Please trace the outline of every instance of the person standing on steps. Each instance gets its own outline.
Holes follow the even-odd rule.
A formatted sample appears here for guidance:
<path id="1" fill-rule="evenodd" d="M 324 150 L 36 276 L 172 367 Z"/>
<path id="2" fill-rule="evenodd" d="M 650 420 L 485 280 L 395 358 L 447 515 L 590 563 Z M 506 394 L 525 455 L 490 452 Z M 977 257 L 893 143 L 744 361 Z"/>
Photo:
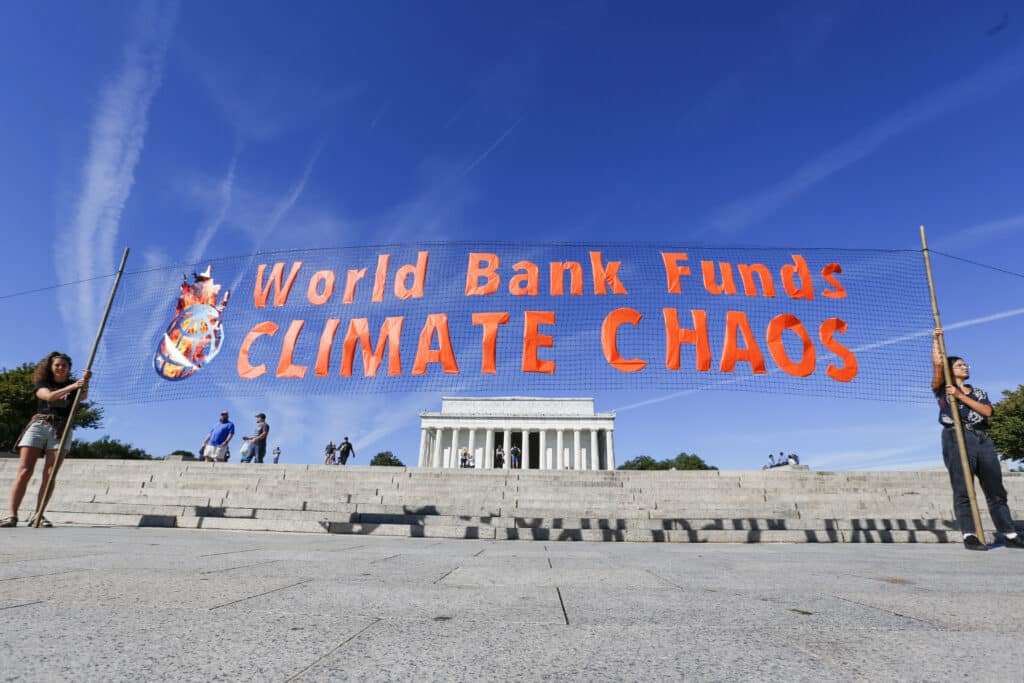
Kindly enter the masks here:
<path id="1" fill-rule="evenodd" d="M 354 448 L 350 442 L 348 437 L 346 436 L 338 447 L 337 449 L 338 457 L 338 461 L 340 465 L 346 465 L 348 458 L 350 457 L 355 458 L 355 453 Z"/>
<path id="2" fill-rule="evenodd" d="M 54 351 L 39 362 L 32 375 L 37 406 L 35 413 L 16 442 L 19 453 L 19 464 L 10 495 L 10 514 L 0 520 L 0 527 L 15 527 L 18 522 L 18 511 L 39 457 L 45 453 L 44 469 L 39 494 L 39 501 L 43 496 L 45 487 L 57 458 L 57 450 L 77 392 L 81 392 L 80 400 L 84 400 L 88 393 L 88 383 L 92 373 L 88 370 L 84 371 L 82 379 L 74 380 L 70 374 L 72 361 L 68 355 Z M 44 516 L 40 520 L 40 527 L 52 527 L 51 523 Z"/>
<path id="3" fill-rule="evenodd" d="M 209 462 L 225 462 L 229 456 L 228 452 L 229 444 L 235 433 L 235 427 L 229 419 L 228 410 L 223 410 L 220 415 L 219 421 L 204 438 L 201 448 L 203 460 Z"/>
<path id="4" fill-rule="evenodd" d="M 954 512 L 963 536 L 964 547 L 970 550 L 989 550 L 979 539 L 975 527 L 958 445 L 950 397 L 956 398 L 971 475 L 977 477 L 985 496 L 991 518 L 997 529 L 1003 536 L 1006 548 L 1024 549 L 1024 541 L 1015 528 L 1007 501 L 1007 493 L 1003 484 L 1000 462 L 992 441 L 986 432 L 989 420 L 994 411 L 986 393 L 982 388 L 965 383 L 970 378 L 970 367 L 962 357 L 947 356 L 949 375 L 953 384 L 946 385 L 939 340 L 943 329 L 937 327 L 933 334 L 933 374 L 931 388 L 939 404 L 939 421 L 943 428 L 941 438 L 943 456 L 953 491 Z"/>
<path id="5" fill-rule="evenodd" d="M 266 453 L 266 442 L 269 432 L 269 426 L 266 421 L 266 417 L 264 413 L 259 413 L 255 416 L 257 421 L 255 432 L 252 436 L 244 436 L 243 440 L 249 442 L 249 451 L 242 462 L 249 462 L 253 460 L 257 463 L 263 463 Z"/>

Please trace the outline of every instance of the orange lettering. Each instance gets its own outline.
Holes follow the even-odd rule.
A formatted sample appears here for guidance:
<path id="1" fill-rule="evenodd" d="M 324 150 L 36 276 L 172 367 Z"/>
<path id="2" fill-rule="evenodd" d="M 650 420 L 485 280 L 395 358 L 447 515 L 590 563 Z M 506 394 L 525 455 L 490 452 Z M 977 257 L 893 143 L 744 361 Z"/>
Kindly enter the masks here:
<path id="1" fill-rule="evenodd" d="M 300 379 L 304 377 L 307 367 L 296 365 L 293 362 L 295 347 L 300 333 L 304 325 L 304 320 L 293 320 L 285 336 L 279 361 L 276 373 L 276 377 L 283 378 L 291 378 Z"/>
<path id="2" fill-rule="evenodd" d="M 722 283 L 718 284 L 715 278 L 715 264 L 710 261 L 701 261 L 702 274 L 704 287 L 707 292 L 714 295 L 723 294 L 736 294 L 736 288 L 732 270 L 732 265 L 727 262 L 719 262 L 719 268 L 722 278 Z"/>
<path id="3" fill-rule="evenodd" d="M 390 259 L 390 254 L 379 254 L 377 266 L 375 273 L 374 287 L 372 292 L 371 301 L 378 303 L 383 301 L 385 286 L 386 288 L 387 270 Z"/>
<path id="4" fill-rule="evenodd" d="M 533 262 L 523 260 L 517 263 L 513 266 L 514 270 L 526 272 L 514 276 L 510 279 L 509 286 L 509 290 L 512 295 L 517 296 L 529 295 L 530 296 L 537 296 L 539 291 L 539 269 Z"/>
<path id="5" fill-rule="evenodd" d="M 799 377 L 805 377 L 811 375 L 814 371 L 816 363 L 816 351 L 809 335 L 799 319 L 793 314 L 780 314 L 770 321 L 767 330 L 767 343 L 770 354 L 778 367 L 788 374 Z M 796 333 L 801 340 L 803 345 L 800 362 L 795 363 L 788 358 L 782 336 L 783 332 L 788 329 Z"/>
<path id="6" fill-rule="evenodd" d="M 255 307 L 260 308 L 265 307 L 272 286 L 274 290 L 274 307 L 283 307 L 286 303 L 291 289 L 302 265 L 302 261 L 297 261 L 292 264 L 291 270 L 286 281 L 282 285 L 283 271 L 285 265 L 282 261 L 275 264 L 265 285 L 263 279 L 266 269 L 266 264 L 260 264 L 257 271 L 255 287 L 253 294 Z"/>
<path id="7" fill-rule="evenodd" d="M 589 252 L 591 262 L 594 284 L 594 292 L 597 296 L 606 294 L 606 286 L 611 286 L 613 293 L 618 294 L 626 294 L 628 293 L 618 277 L 618 271 L 621 266 L 621 261 L 613 261 L 608 263 L 607 267 L 603 266 L 602 254 L 598 250 Z"/>
<path id="8" fill-rule="evenodd" d="M 421 375 L 425 374 L 428 362 L 440 362 L 445 374 L 458 374 L 459 370 L 451 344 L 448 325 L 448 315 L 443 313 L 429 314 L 421 332 L 417 352 L 412 371 L 412 375 Z M 431 349 L 431 342 L 436 331 L 439 344 L 438 350 Z"/>
<path id="9" fill-rule="evenodd" d="M 394 292 L 396 297 L 401 300 L 412 298 L 422 298 L 424 294 L 424 286 L 429 254 L 427 251 L 419 251 L 416 265 L 405 265 L 398 269 L 394 285 Z M 410 286 L 405 283 L 411 275 L 413 281 Z"/>
<path id="10" fill-rule="evenodd" d="M 331 351 L 336 334 L 340 324 L 340 319 L 328 319 L 321 336 L 314 371 L 315 376 L 322 377 L 329 375 Z"/>
<path id="11" fill-rule="evenodd" d="M 847 294 L 845 289 L 833 275 L 842 273 L 842 267 L 837 263 L 829 263 L 822 269 L 822 276 L 834 289 L 826 289 L 821 292 L 822 296 L 830 298 L 845 298 Z"/>
<path id="12" fill-rule="evenodd" d="M 776 294 L 773 279 L 770 270 L 763 264 L 739 264 L 737 265 L 743 285 L 745 295 L 752 297 L 758 295 L 753 276 L 757 275 L 761 285 L 761 292 L 763 297 L 770 298 L 774 298 Z"/>
<path id="13" fill-rule="evenodd" d="M 496 254 L 470 252 L 465 291 L 466 296 L 488 295 L 496 292 L 501 282 L 496 272 L 501 260 Z M 486 278 L 485 283 L 480 283 L 481 278 Z"/>
<path id="14" fill-rule="evenodd" d="M 555 313 L 551 311 L 525 311 L 525 320 L 523 344 L 522 372 L 529 372 L 551 374 L 555 373 L 555 362 L 538 358 L 537 354 L 540 347 L 553 347 L 553 337 L 539 333 L 539 325 L 555 325 Z"/>
<path id="15" fill-rule="evenodd" d="M 335 281 L 335 275 L 333 271 L 327 270 L 322 270 L 315 273 L 311 279 L 307 291 L 307 299 L 314 305 L 321 305 L 327 302 L 332 297 Z M 320 291 L 320 284 L 323 284 L 323 290 Z"/>
<path id="16" fill-rule="evenodd" d="M 691 272 L 689 267 L 681 265 L 680 262 L 688 260 L 688 253 L 678 253 L 662 252 L 661 254 L 666 272 L 668 292 L 675 294 L 681 294 L 681 285 L 680 278 L 683 276 L 689 276 Z"/>
<path id="17" fill-rule="evenodd" d="M 503 325 L 509 322 L 510 317 L 508 312 L 485 312 L 483 313 L 473 313 L 472 318 L 473 325 L 481 325 L 483 329 L 482 344 L 482 364 L 481 371 L 485 374 L 496 374 L 496 342 L 499 325 Z"/>
<path id="18" fill-rule="evenodd" d="M 682 343 L 694 344 L 696 352 L 696 369 L 702 373 L 710 370 L 712 360 L 707 327 L 707 312 L 703 310 L 691 310 L 691 317 L 695 329 L 680 329 L 678 310 L 671 308 L 664 308 L 663 313 L 666 335 L 666 357 L 665 364 L 667 369 L 680 370 L 680 347 Z"/>
<path id="19" fill-rule="evenodd" d="M 619 308 L 610 312 L 603 322 L 601 339 L 603 353 L 608 363 L 613 367 L 623 372 L 636 372 L 642 370 L 648 363 L 640 358 L 622 359 L 617 347 L 617 335 L 618 329 L 622 324 L 627 323 L 636 326 L 642 318 L 642 313 L 630 308 Z"/>
<path id="20" fill-rule="evenodd" d="M 262 336 L 273 336 L 279 328 L 274 322 L 266 321 L 255 325 L 242 341 L 237 361 L 237 373 L 243 379 L 254 379 L 266 373 L 266 364 L 254 366 L 250 364 L 250 349 L 255 340 Z"/>
<path id="21" fill-rule="evenodd" d="M 343 354 L 340 375 L 348 378 L 352 375 L 356 345 L 361 346 L 365 377 L 375 376 L 382 362 L 385 346 L 388 350 L 388 376 L 401 375 L 400 345 L 401 333 L 404 317 L 387 317 L 382 324 L 377 346 L 373 347 L 370 336 L 368 318 L 351 318 L 343 344 Z"/>
<path id="22" fill-rule="evenodd" d="M 741 311 L 728 311 L 726 318 L 726 330 L 719 370 L 723 372 L 733 372 L 737 361 L 745 361 L 750 363 L 754 374 L 767 374 L 763 356 L 758 347 L 745 313 Z M 739 346 L 739 335 L 743 337 L 744 347 Z"/>
<path id="23" fill-rule="evenodd" d="M 824 345 L 834 354 L 840 357 L 844 362 L 844 366 L 840 367 L 830 364 L 826 371 L 829 376 L 836 381 L 845 382 L 851 381 L 858 374 L 858 361 L 852 352 L 834 339 L 835 332 L 846 333 L 848 326 L 846 322 L 837 318 L 831 318 L 824 321 L 819 328 L 819 336 Z"/>
<path id="24" fill-rule="evenodd" d="M 814 286 L 808 266 L 804 258 L 799 255 L 791 255 L 795 265 L 787 264 L 782 267 L 781 274 L 784 288 L 788 296 L 793 299 L 799 299 L 814 300 Z M 799 277 L 799 284 L 795 281 Z"/>
<path id="25" fill-rule="evenodd" d="M 570 272 L 570 294 L 576 296 L 581 296 L 583 292 L 582 277 L 582 268 L 580 264 L 576 262 L 550 262 L 550 287 L 552 296 L 564 296 L 564 272 Z"/>
<path id="26" fill-rule="evenodd" d="M 365 277 L 367 271 L 366 267 L 358 270 L 348 270 L 347 273 L 345 290 L 343 299 L 343 303 L 348 304 L 353 303 L 354 299 L 355 289 L 358 282 Z"/>

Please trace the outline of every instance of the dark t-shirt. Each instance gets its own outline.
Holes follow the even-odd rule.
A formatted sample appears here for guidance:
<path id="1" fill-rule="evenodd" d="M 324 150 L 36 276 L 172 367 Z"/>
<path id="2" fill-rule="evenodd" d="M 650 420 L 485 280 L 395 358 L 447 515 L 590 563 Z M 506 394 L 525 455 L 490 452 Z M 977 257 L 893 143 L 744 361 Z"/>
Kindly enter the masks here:
<path id="1" fill-rule="evenodd" d="M 37 403 L 36 414 L 53 415 L 65 421 L 70 413 L 71 406 L 77 392 L 72 392 L 61 398 L 53 401 L 46 401 L 37 397 Z M 44 381 L 35 383 L 34 391 L 44 388 L 53 391 L 63 388 L 73 383 L 73 380 L 68 380 L 62 383 L 51 381 Z"/>
<path id="2" fill-rule="evenodd" d="M 265 433 L 269 434 L 269 424 L 265 422 L 256 424 L 256 431 L 253 436 L 255 437 Z M 266 437 L 257 441 L 253 441 L 253 446 L 257 452 L 266 453 Z"/>
<path id="3" fill-rule="evenodd" d="M 989 427 L 988 419 L 968 406 L 962 401 L 957 401 L 961 422 L 968 429 L 985 430 Z M 939 421 L 943 427 L 950 428 L 954 426 L 954 420 L 944 385 L 933 391 L 940 408 Z M 978 387 L 972 386 L 966 396 L 984 405 L 991 405 L 986 392 Z"/>

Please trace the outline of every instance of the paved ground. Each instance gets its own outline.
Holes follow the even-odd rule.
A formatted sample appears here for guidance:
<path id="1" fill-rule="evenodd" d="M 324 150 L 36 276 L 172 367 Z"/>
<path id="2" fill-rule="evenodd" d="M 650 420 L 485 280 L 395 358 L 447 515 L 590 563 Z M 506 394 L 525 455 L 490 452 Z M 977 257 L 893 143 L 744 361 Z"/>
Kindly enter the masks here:
<path id="1" fill-rule="evenodd" d="M 0 531 L 0 681 L 85 681 L 540 680 L 951 680 L 1020 681 L 1024 673 L 1019 631 L 1024 619 L 1024 552 L 1002 548 L 974 554 L 956 545 L 698 545 L 465 541 L 160 529 L 19 527 Z"/>

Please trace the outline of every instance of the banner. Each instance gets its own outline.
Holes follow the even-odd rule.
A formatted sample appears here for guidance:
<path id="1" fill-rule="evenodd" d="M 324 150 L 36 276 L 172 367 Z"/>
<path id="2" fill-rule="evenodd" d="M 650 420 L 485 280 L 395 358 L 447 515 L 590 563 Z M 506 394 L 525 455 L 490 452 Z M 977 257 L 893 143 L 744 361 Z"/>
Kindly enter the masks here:
<path id="1" fill-rule="evenodd" d="M 616 389 L 668 391 L 715 388 L 908 402 L 930 402 L 930 306 L 921 255 L 915 251 L 719 248 L 621 244 L 531 244 L 478 242 L 361 246 L 266 253 L 125 273 L 96 366 L 95 394 L 104 403 L 286 393 L 308 395 L 408 391 L 485 393 L 490 395 L 553 394 L 572 396 Z"/>

